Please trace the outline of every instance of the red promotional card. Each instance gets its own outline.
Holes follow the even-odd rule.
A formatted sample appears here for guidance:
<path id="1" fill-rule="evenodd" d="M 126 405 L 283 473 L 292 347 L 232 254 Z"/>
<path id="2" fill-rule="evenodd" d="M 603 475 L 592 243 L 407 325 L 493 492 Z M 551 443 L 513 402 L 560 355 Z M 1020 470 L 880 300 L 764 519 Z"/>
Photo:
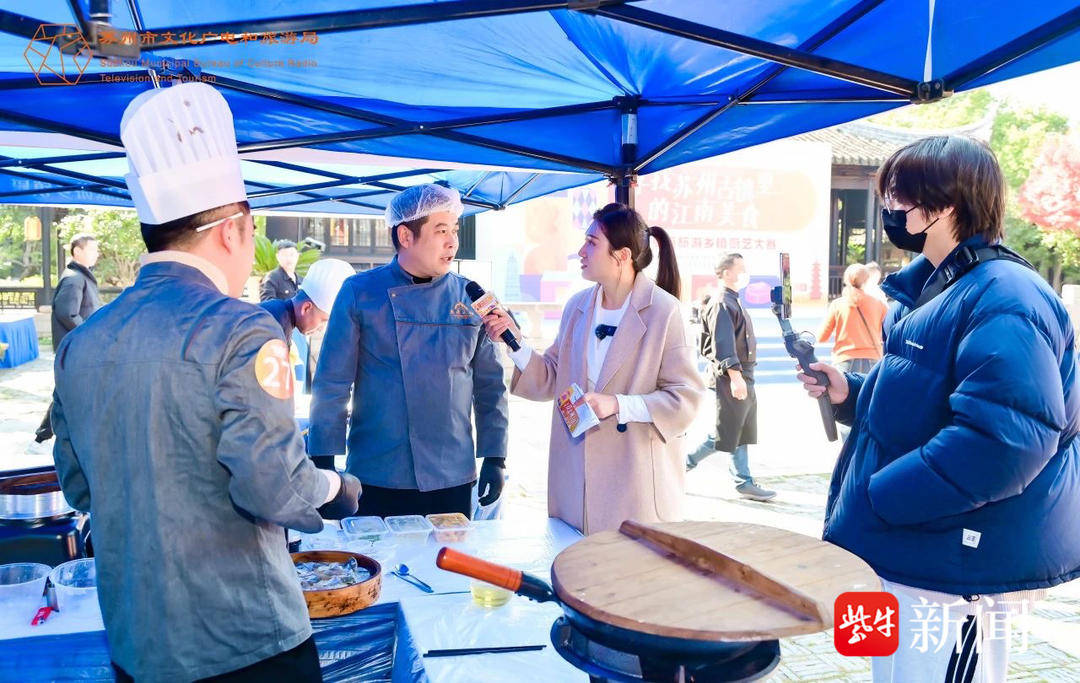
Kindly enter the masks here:
<path id="1" fill-rule="evenodd" d="M 847 656 L 888 656 L 895 653 L 899 645 L 899 606 L 896 596 L 886 592 L 846 592 L 837 597 L 835 602 L 834 623 L 834 643 L 838 653 Z"/>

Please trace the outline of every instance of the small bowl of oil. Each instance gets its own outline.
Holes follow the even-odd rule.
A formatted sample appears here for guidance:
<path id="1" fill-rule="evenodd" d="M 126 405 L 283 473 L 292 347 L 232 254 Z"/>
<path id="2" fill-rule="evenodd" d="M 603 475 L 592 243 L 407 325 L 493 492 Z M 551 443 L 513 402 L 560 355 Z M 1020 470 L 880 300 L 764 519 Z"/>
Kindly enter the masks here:
<path id="1" fill-rule="evenodd" d="M 481 607 L 488 608 L 496 608 L 506 604 L 514 594 L 511 591 L 477 579 L 472 579 L 470 585 L 470 591 L 473 599 L 473 603 Z"/>

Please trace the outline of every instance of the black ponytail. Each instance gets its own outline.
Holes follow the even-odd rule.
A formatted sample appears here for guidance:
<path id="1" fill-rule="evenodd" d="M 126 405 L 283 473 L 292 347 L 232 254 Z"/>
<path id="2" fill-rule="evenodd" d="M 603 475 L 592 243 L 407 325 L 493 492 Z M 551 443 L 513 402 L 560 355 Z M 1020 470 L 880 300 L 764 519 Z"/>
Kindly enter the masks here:
<path id="1" fill-rule="evenodd" d="M 681 280 L 672 242 L 666 230 L 659 227 L 648 227 L 642 217 L 633 209 L 619 203 L 611 203 L 595 212 L 593 218 L 601 227 L 613 251 L 624 248 L 629 248 L 634 272 L 639 273 L 651 264 L 653 257 L 649 236 L 655 238 L 659 247 L 659 264 L 656 283 L 660 288 L 679 298 L 681 290 Z"/>
<path id="2" fill-rule="evenodd" d="M 681 278 L 674 250 L 674 245 L 667 231 L 660 227 L 654 226 L 648 229 L 649 235 L 656 240 L 659 248 L 659 257 L 656 284 L 662 289 L 671 294 L 678 299 L 681 293 Z"/>

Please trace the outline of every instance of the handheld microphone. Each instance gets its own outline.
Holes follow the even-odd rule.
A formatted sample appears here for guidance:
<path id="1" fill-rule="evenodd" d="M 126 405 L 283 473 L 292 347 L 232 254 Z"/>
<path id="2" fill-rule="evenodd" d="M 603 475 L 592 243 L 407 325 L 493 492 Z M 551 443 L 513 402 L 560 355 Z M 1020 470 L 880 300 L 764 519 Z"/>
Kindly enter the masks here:
<path id="1" fill-rule="evenodd" d="M 495 309 L 499 307 L 497 299 L 491 293 L 486 293 L 480 285 L 473 281 L 469 281 L 466 285 L 466 292 L 472 301 L 472 306 L 475 312 L 482 318 Z M 513 334 L 510 330 L 505 330 L 500 337 L 512 351 L 518 351 L 520 346 Z"/>

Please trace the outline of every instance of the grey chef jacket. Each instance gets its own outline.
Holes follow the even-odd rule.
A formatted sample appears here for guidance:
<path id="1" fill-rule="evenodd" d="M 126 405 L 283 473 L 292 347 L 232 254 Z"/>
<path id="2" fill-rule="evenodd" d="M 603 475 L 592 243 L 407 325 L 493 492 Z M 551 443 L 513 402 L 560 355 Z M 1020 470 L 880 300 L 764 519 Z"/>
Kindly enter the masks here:
<path id="1" fill-rule="evenodd" d="M 261 303 L 260 307 L 271 315 L 280 326 L 284 333 L 284 338 L 287 346 L 291 346 L 293 330 L 296 328 L 297 322 L 292 299 L 269 299 Z"/>
<path id="2" fill-rule="evenodd" d="M 427 283 L 416 284 L 395 259 L 389 264 L 356 274 L 345 281 L 332 309 L 313 382 L 308 449 L 313 457 L 346 453 L 346 424 L 348 420 L 347 469 L 365 484 L 389 488 L 431 491 L 462 485 L 476 480 L 475 457 L 505 457 L 507 432 L 507 391 L 499 358 L 465 292 L 466 278 L 451 273 Z M 471 417 L 475 411 L 476 443 L 474 447 Z M 350 391 L 352 395 L 351 417 L 348 412 Z"/>
<path id="3" fill-rule="evenodd" d="M 281 327 L 259 307 L 223 295 L 199 269 L 175 261 L 144 264 L 135 284 L 66 337 L 56 355 L 52 422 L 56 435 L 54 456 L 64 495 L 75 509 L 91 511 L 100 603 L 112 659 L 138 681 L 188 681 L 232 671 L 295 647 L 312 635 L 305 603 L 285 542 L 282 525 L 313 533 L 323 528 L 317 509 L 330 491 L 326 477 L 307 458 L 293 418 L 293 401 L 270 396 L 255 379 L 256 356 L 265 343 L 282 338 Z"/>

